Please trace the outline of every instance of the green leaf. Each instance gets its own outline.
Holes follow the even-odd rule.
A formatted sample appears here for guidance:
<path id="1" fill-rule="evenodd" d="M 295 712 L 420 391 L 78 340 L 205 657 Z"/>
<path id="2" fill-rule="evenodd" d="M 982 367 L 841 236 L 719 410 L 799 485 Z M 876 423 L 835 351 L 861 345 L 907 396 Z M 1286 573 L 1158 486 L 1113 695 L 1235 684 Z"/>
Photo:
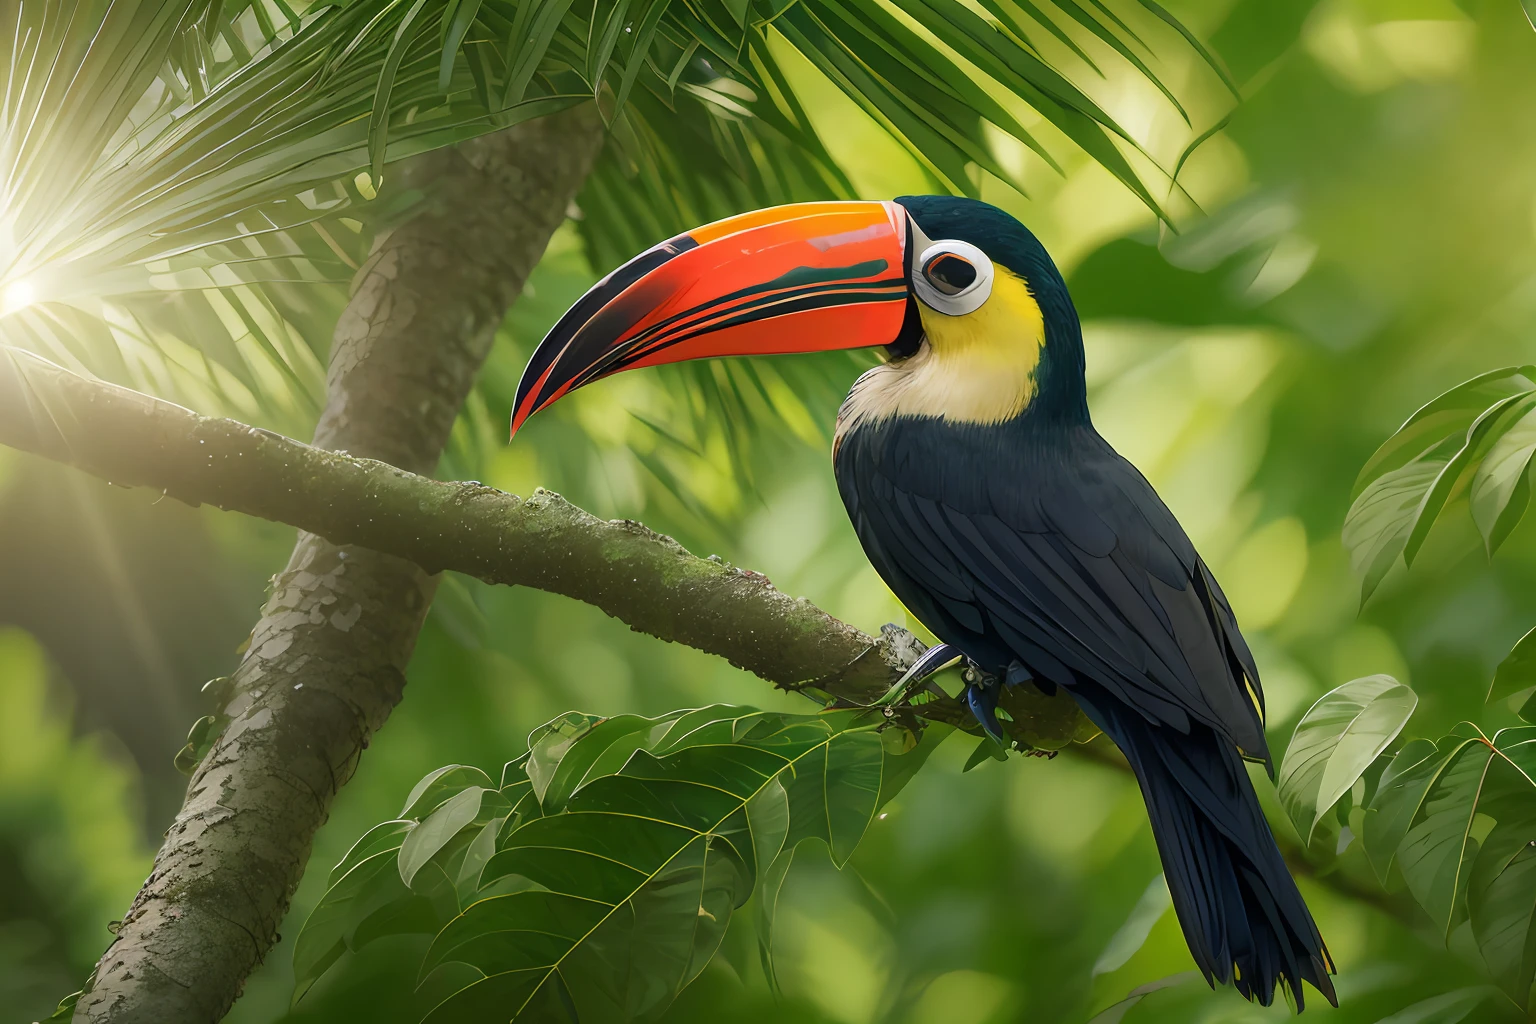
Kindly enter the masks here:
<path id="1" fill-rule="evenodd" d="M 1521 394 L 1502 399 L 1483 412 L 1469 428 L 1462 445 L 1442 470 L 1424 496 L 1419 507 L 1415 512 L 1413 527 L 1405 544 L 1403 553 L 1406 564 L 1411 565 L 1447 500 L 1468 473 L 1476 469 L 1506 421 L 1506 414 L 1516 409 L 1527 400 L 1528 396 Z"/>
<path id="2" fill-rule="evenodd" d="M 403 884 L 410 886 L 417 872 L 478 816 L 486 789 L 472 786 L 459 792 L 438 807 L 406 836 L 398 854 L 398 869 Z"/>
<path id="3" fill-rule="evenodd" d="M 777 913 L 779 899 L 798 847 L 791 847 L 786 849 L 771 862 L 761 878 L 757 893 L 758 898 L 756 928 L 760 959 L 765 977 L 773 990 L 778 992 L 779 986 L 773 952 L 773 931 Z"/>
<path id="4" fill-rule="evenodd" d="M 1006 762 L 1007 758 L 1007 751 L 989 737 L 983 737 L 969 756 L 962 769 L 962 773 L 967 773 L 987 760 Z"/>
<path id="5" fill-rule="evenodd" d="M 470 787 L 497 788 L 487 774 L 475 766 L 449 765 L 431 772 L 413 787 L 399 815 L 401 819 L 420 819 L 428 815 L 444 802 L 462 790 Z"/>
<path id="6" fill-rule="evenodd" d="M 1417 738 L 1409 741 L 1389 763 L 1363 816 L 1361 830 L 1363 847 L 1382 884 L 1387 883 L 1401 843 L 1423 803 L 1424 797 L 1449 759 L 1467 740 L 1457 735 L 1437 742 Z"/>
<path id="7" fill-rule="evenodd" d="M 481 874 L 484 867 L 495 854 L 497 838 L 509 816 L 501 816 L 490 819 L 481 826 L 467 848 L 454 885 L 461 895 L 467 893 L 472 894 L 481 887 Z"/>
<path id="8" fill-rule="evenodd" d="M 592 772 L 593 768 L 616 744 L 654 727 L 658 720 L 634 715 L 623 715 L 598 720 L 578 731 L 574 737 L 557 731 L 539 742 L 537 757 L 530 757 L 530 771 L 539 773 L 534 790 L 540 793 L 541 806 L 546 814 L 558 813 L 571 795 Z"/>
<path id="9" fill-rule="evenodd" d="M 1362 603 L 1370 597 L 1404 549 L 1425 495 L 1444 469 L 1448 460 L 1424 457 L 1384 473 L 1371 481 L 1354 502 L 1347 514 L 1341 537 L 1350 554 L 1355 571 L 1362 579 Z"/>
<path id="10" fill-rule="evenodd" d="M 1471 1011 L 1493 994 L 1494 990 L 1487 986 L 1477 986 L 1460 989 L 1416 1003 L 1381 1020 L 1377 1024 L 1456 1024 L 1466 1018 Z"/>
<path id="11" fill-rule="evenodd" d="M 360 861 L 331 885 L 304 923 L 294 946 L 293 963 L 295 978 L 293 1001 L 295 1005 L 325 971 L 345 953 L 350 939 L 357 927 L 371 915 L 389 904 L 411 900 L 412 893 L 399 878 L 394 849 L 384 849 Z"/>
<path id="12" fill-rule="evenodd" d="M 1502 730 L 1491 741 L 1466 724 L 1439 745 L 1444 754 L 1397 850 L 1397 857 L 1409 890 L 1446 937 L 1459 919 L 1481 842 L 1490 838 L 1495 827 L 1502 823 L 1507 833 L 1494 844 L 1500 851 L 1510 849 L 1509 842 L 1529 840 L 1536 790 L 1536 726 Z"/>
<path id="13" fill-rule="evenodd" d="M 340 862 L 332 869 L 326 885 L 333 885 L 360 863 L 377 853 L 398 850 L 409 831 L 415 827 L 416 822 L 408 820 L 392 820 L 375 826 L 357 840 Z"/>
<path id="14" fill-rule="evenodd" d="M 439 66 L 438 91 L 446 93 L 450 89 L 456 57 L 479 11 L 482 0 L 457 0 L 445 9 L 444 16 L 447 20 L 441 52 Z"/>
<path id="15" fill-rule="evenodd" d="M 1473 826 L 1493 756 L 1492 749 L 1480 741 L 1467 741 L 1458 748 L 1425 796 L 1419 818 L 1404 837 L 1396 854 L 1410 891 L 1446 938 L 1456 920 L 1457 903 L 1464 894 L 1468 878 L 1469 858 L 1475 851 Z"/>
<path id="16" fill-rule="evenodd" d="M 1092 1018 L 1087 1024 L 1120 1024 L 1127 1013 L 1149 995 L 1160 990 L 1176 987 L 1202 977 L 1198 971 L 1187 971 L 1164 977 L 1139 986 L 1131 991 L 1126 998 L 1106 1008 Z"/>
<path id="17" fill-rule="evenodd" d="M 575 712 L 570 712 L 536 729 L 529 737 L 529 753 L 523 768 L 533 787 L 534 792 L 542 802 L 562 760 L 576 742 L 588 734 L 594 726 L 603 721 L 603 717 Z"/>
<path id="18" fill-rule="evenodd" d="M 1521 637 L 1502 661 L 1498 664 L 1486 701 L 1492 702 L 1510 697 L 1536 684 L 1536 629 L 1532 629 Z"/>
<path id="19" fill-rule="evenodd" d="M 1491 556 L 1503 542 L 1524 513 L 1529 499 L 1528 467 L 1536 450 L 1536 396 L 1524 396 L 1508 410 L 1473 477 L 1469 493 L 1472 516 L 1484 539 L 1487 552 Z"/>
<path id="20" fill-rule="evenodd" d="M 794 717 L 721 706 L 652 719 L 600 720 L 568 715 L 535 732 L 526 770 L 549 797 L 567 776 L 586 780 L 572 787 L 561 811 L 524 821 L 504 833 L 478 877 L 490 895 L 471 904 L 441 930 L 422 970 L 425 977 L 449 962 L 472 967 L 479 977 L 446 996 L 427 1020 L 474 1020 L 492 1008 L 501 1020 L 533 1020 L 572 1009 L 584 1022 L 635 1019 L 657 1015 L 697 975 L 718 947 L 731 913 L 746 901 L 761 874 L 768 880 L 764 899 L 772 904 L 796 844 L 806 838 L 822 838 L 839 862 L 847 860 L 880 803 L 890 799 L 937 743 L 941 735 L 901 755 L 886 752 L 871 716 L 852 712 Z M 627 758 L 618 774 L 597 774 L 605 751 L 624 750 Z M 483 830 L 470 845 L 483 844 Z"/>
<path id="21" fill-rule="evenodd" d="M 772 794 L 773 784 L 810 778 L 823 793 L 824 817 L 842 819 L 842 785 L 860 790 L 851 804 L 862 807 L 868 774 L 857 771 L 860 754 L 875 758 L 875 794 L 882 751 L 871 727 L 855 725 L 851 716 L 780 720 L 748 715 L 745 738 L 682 747 L 659 757 L 637 750 L 622 774 L 595 779 L 573 793 L 563 814 L 533 820 L 513 831 L 482 874 L 486 881 L 517 876 L 542 888 L 480 900 L 451 922 L 435 940 L 424 970 L 450 959 L 469 964 L 487 976 L 446 999 L 427 1019 L 433 1021 L 473 1019 L 483 1007 L 498 1006 L 503 1020 L 537 1019 L 569 998 L 584 1020 L 619 1020 L 657 1013 L 697 974 L 717 946 L 731 911 L 749 896 L 758 867 L 752 819 L 764 824 L 783 818 Z M 729 719 L 694 728 L 696 734 L 733 727 Z M 851 739 L 866 735 L 873 746 Z M 749 813 L 755 798 L 766 802 Z"/>
<path id="22" fill-rule="evenodd" d="M 852 853 L 873 818 L 881 793 L 881 775 L 883 767 L 883 748 L 877 734 L 871 730 L 842 732 L 810 751 L 787 780 L 793 827 L 788 841 L 797 844 L 805 838 L 818 838 L 826 842 L 835 865 L 841 867 Z"/>
<path id="23" fill-rule="evenodd" d="M 1324 695 L 1302 716 L 1286 751 L 1277 784 L 1280 801 L 1305 842 L 1310 842 L 1317 825 L 1396 738 L 1417 706 L 1418 697 L 1410 688 L 1387 675 L 1376 675 L 1350 681 Z"/>
<path id="24" fill-rule="evenodd" d="M 1352 498 L 1359 496 L 1369 483 L 1381 475 L 1406 464 L 1450 437 L 1463 433 L 1489 406 L 1511 395 L 1536 389 L 1536 366 L 1513 366 L 1487 372 L 1462 383 L 1433 399 L 1417 410 L 1382 444 L 1361 469 L 1352 492 Z"/>
<path id="25" fill-rule="evenodd" d="M 1112 937 L 1093 965 L 1092 974 L 1097 975 L 1113 972 L 1126 964 L 1145 943 L 1153 928 L 1171 906 L 1171 896 L 1163 874 L 1159 873 L 1149 884 L 1126 920 Z"/>
<path id="26" fill-rule="evenodd" d="M 389 124 L 390 101 L 400 67 L 413 40 L 416 20 L 428 0 L 415 0 L 398 26 L 384 62 L 374 96 L 369 125 L 368 143 L 371 179 L 376 190 L 382 181 Z"/>
<path id="27" fill-rule="evenodd" d="M 1532 984 L 1536 977 L 1536 845 L 1536 799 L 1527 793 L 1523 807 L 1506 809 L 1485 839 L 1473 864 L 1467 894 L 1468 910 L 1473 936 L 1492 977 L 1521 1008 L 1527 1008 Z"/>

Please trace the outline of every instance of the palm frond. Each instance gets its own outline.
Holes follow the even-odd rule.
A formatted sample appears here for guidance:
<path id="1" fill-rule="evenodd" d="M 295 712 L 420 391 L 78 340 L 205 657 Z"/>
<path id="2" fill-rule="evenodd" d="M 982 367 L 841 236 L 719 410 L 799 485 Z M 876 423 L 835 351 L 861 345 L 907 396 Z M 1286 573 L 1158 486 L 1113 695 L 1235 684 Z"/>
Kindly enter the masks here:
<path id="1" fill-rule="evenodd" d="M 1068 146 L 1085 150 L 1158 211 L 1182 152 L 1152 153 L 1154 140 L 1119 123 L 1111 97 L 1136 81 L 1190 129 L 1181 144 L 1195 145 L 1227 109 L 1201 121 L 1185 92 L 1206 100 L 1190 69 L 1221 65 L 1156 5 L 987 0 L 489 0 L 393 0 L 329 3 L 270 0 L 65 0 L 11 6 L 0 29 L 7 76 L 0 102 L 0 340 L 145 389 L 299 430 L 321 397 L 321 355 L 350 277 L 366 256 L 372 225 L 393 215 L 379 189 L 391 161 L 594 98 L 611 126 L 612 143 L 581 197 L 581 232 L 594 267 L 612 266 L 664 236 L 750 207 L 855 194 L 855 188 L 821 141 L 784 61 L 792 52 L 844 91 L 927 169 L 937 187 L 974 193 L 982 173 L 1009 180 L 990 138 L 1000 131 L 1056 166 Z M 679 380 L 752 419 L 769 406 L 711 368 L 679 370 Z M 685 424 L 687 435 L 721 430 L 718 411 Z M 727 445 L 737 460 L 754 427 Z"/>

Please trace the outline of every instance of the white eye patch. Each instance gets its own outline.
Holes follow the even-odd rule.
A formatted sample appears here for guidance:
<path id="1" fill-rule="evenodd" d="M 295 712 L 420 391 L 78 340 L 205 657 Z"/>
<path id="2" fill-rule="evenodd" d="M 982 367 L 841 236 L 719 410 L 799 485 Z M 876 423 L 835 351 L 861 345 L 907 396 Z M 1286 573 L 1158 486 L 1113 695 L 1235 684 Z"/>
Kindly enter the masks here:
<path id="1" fill-rule="evenodd" d="M 931 243 L 922 250 L 912 269 L 912 287 L 921 300 L 936 311 L 953 316 L 965 315 L 978 309 L 990 296 L 994 274 L 992 262 L 978 247 L 960 240 L 942 240 Z"/>

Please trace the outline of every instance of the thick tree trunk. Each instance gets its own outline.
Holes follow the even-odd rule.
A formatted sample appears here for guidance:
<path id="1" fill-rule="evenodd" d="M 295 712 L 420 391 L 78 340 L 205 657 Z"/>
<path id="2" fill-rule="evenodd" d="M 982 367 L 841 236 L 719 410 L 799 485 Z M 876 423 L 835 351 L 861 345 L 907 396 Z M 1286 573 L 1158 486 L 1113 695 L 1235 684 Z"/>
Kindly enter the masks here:
<path id="1" fill-rule="evenodd" d="M 333 797 L 354 771 L 360 754 L 400 698 L 406 668 L 436 583 L 422 569 L 402 559 L 301 534 L 288 566 L 277 579 L 233 682 L 229 724 L 197 770 L 147 879 L 77 1006 L 74 1020 L 96 1024 L 200 1024 L 221 1019 L 273 942 Z M 428 196 L 426 208 L 378 242 L 336 331 L 330 366 L 328 404 L 316 430 L 315 443 L 423 473 L 432 471 L 497 328 L 559 223 L 601 146 L 601 127 L 591 104 L 411 161 L 392 170 Z"/>

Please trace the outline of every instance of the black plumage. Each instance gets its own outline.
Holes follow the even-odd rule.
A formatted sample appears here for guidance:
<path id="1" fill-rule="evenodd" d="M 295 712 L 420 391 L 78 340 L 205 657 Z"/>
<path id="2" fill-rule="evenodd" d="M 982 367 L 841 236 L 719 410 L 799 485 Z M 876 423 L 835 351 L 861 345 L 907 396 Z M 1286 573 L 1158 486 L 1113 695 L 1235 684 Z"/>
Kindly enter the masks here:
<path id="1" fill-rule="evenodd" d="M 1024 669 L 1042 688 L 1063 687 L 1125 754 L 1140 782 L 1178 916 L 1200 970 L 1268 1005 L 1278 984 L 1290 986 L 1300 1007 L 1304 979 L 1334 1002 L 1327 950 L 1268 829 L 1243 764 L 1245 756 L 1273 770 L 1263 730 L 1262 692 L 1254 662 L 1226 598 L 1180 526 L 1148 482 L 1095 432 L 1088 414 L 1080 326 L 1061 276 L 1039 242 L 1012 217 L 983 203 L 923 196 L 899 200 L 929 238 L 966 240 L 1024 280 L 1042 311 L 1047 334 L 1035 375 L 1035 396 L 1017 417 L 995 425 L 899 416 L 856 425 L 840 438 L 834 461 L 839 490 L 868 557 L 899 599 L 939 637 L 1000 678 Z"/>

